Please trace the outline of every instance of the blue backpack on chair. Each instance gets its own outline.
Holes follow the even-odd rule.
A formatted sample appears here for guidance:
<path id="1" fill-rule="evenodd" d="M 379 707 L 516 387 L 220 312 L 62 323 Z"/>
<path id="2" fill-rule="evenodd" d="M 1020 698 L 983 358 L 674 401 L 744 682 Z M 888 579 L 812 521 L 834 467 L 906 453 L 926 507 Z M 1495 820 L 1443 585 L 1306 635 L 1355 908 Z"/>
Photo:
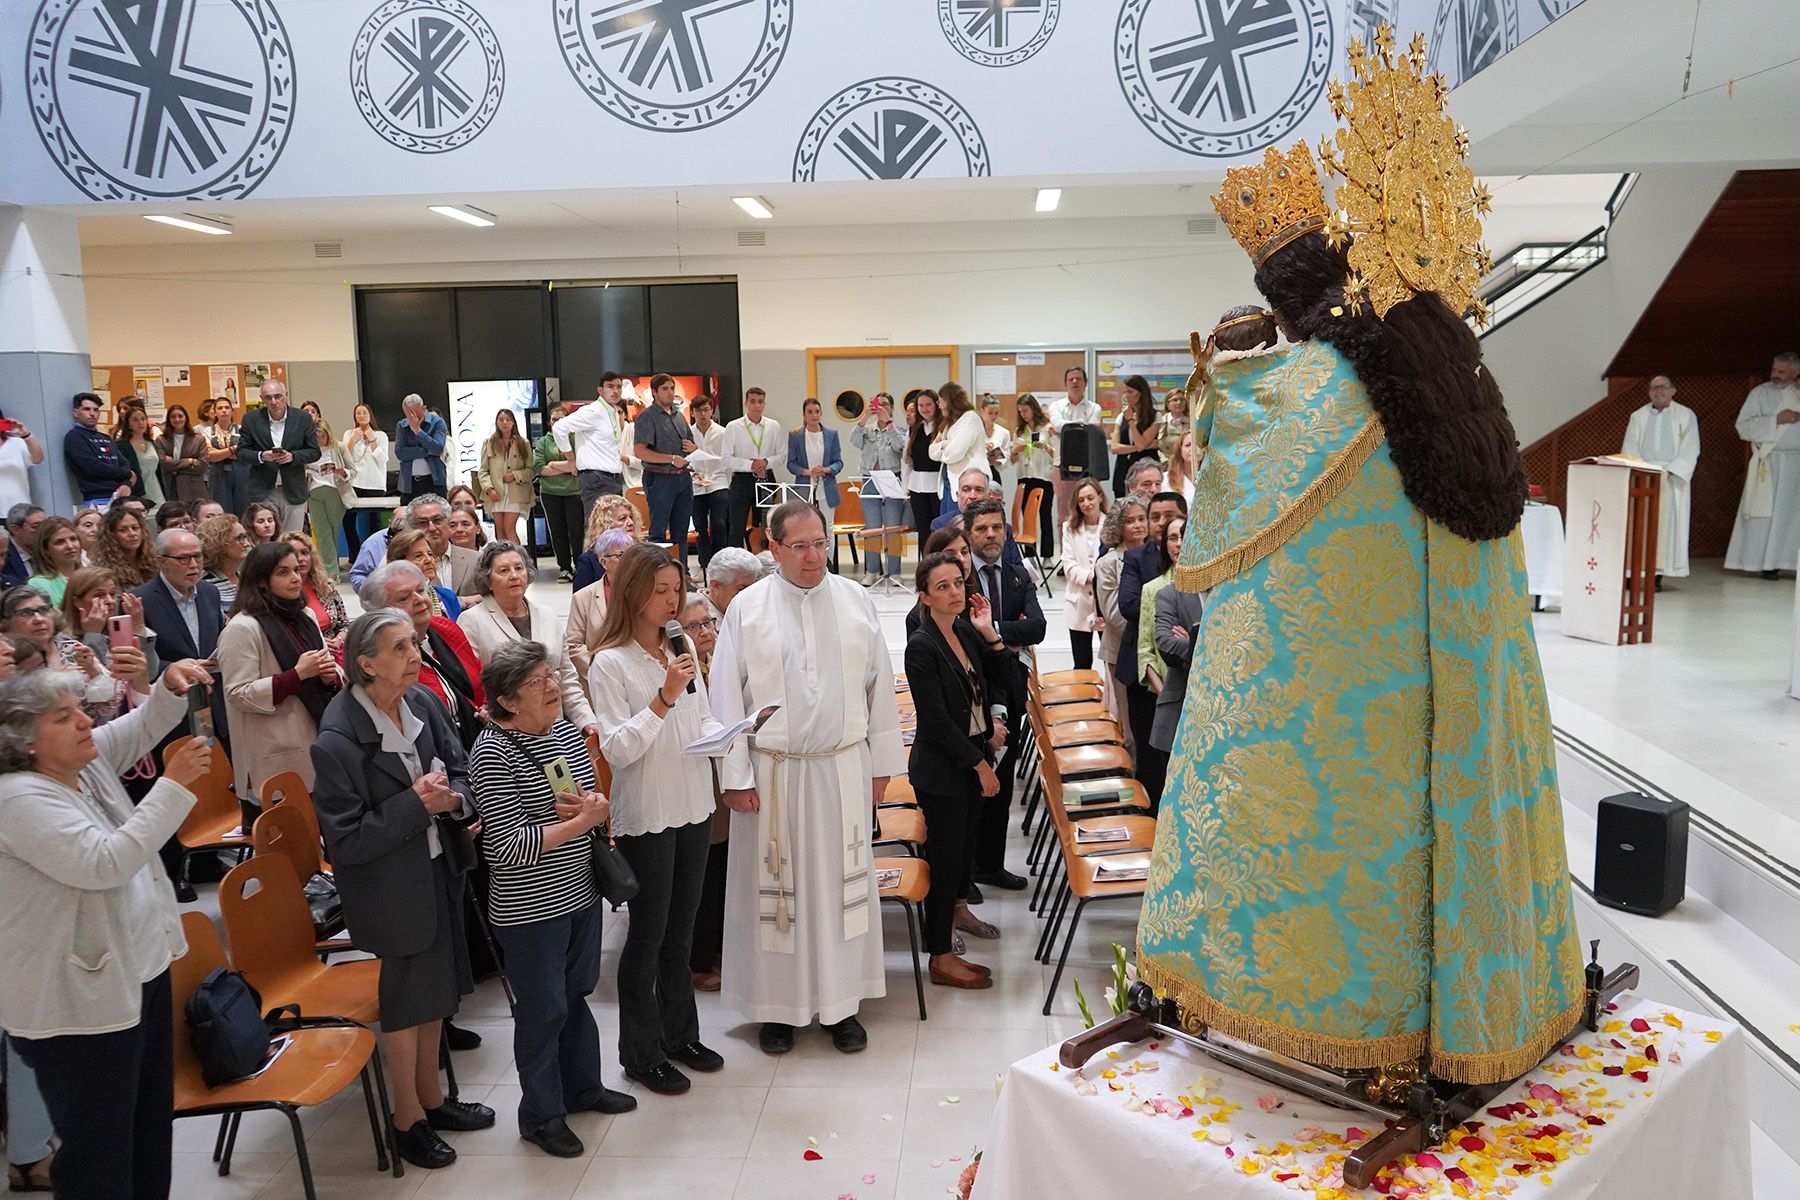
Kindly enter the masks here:
<path id="1" fill-rule="evenodd" d="M 203 1079 L 210 1088 L 254 1075 L 267 1061 L 272 1037 L 298 1026 L 298 1007 L 290 1004 L 263 1016 L 260 996 L 242 973 L 217 967 L 209 972 L 185 1003 L 184 1013 L 191 1044 L 202 1068 Z"/>

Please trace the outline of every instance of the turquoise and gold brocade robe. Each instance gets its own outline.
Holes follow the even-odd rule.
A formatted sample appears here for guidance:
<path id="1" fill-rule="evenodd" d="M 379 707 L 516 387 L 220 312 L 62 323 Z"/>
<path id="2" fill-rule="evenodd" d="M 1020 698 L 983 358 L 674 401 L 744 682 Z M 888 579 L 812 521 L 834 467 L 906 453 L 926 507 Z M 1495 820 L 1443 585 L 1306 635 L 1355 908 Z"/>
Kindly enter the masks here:
<path id="1" fill-rule="evenodd" d="M 1142 976 L 1210 1027 L 1298 1059 L 1337 1068 L 1375 1067 L 1424 1057 L 1437 1075 L 1466 1083 L 1507 1079 L 1532 1067 L 1569 1032 L 1584 1005 L 1583 963 L 1575 926 L 1544 685 L 1527 610 L 1520 536 L 1471 543 L 1426 518 L 1405 496 L 1377 419 L 1352 366 L 1329 344 L 1315 341 L 1218 365 L 1208 384 L 1195 436 L 1209 435 L 1175 583 L 1208 594 L 1160 813 L 1138 943 Z"/>

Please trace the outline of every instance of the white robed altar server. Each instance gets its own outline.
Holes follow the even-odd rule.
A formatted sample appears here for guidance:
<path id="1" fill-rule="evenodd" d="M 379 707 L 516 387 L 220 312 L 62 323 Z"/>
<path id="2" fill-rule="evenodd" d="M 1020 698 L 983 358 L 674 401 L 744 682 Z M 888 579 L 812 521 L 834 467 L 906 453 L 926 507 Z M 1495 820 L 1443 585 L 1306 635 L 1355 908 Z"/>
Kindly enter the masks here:
<path id="1" fill-rule="evenodd" d="M 1667 376 L 1656 376 L 1649 383 L 1650 403 L 1632 413 L 1623 442 L 1622 453 L 1665 468 L 1659 516 L 1657 574 L 1683 578 L 1689 575 L 1689 535 L 1691 515 L 1691 482 L 1701 446 L 1696 413 L 1675 401 L 1676 387 Z"/>
<path id="2" fill-rule="evenodd" d="M 764 1049 L 777 1053 L 791 1044 L 791 1028 L 768 1043 L 769 1026 L 806 1026 L 816 1015 L 828 1026 L 854 1017 L 862 1000 L 885 994 L 882 939 L 872 856 L 873 808 L 889 777 L 905 769 L 890 659 L 873 604 L 864 589 L 825 570 L 831 542 L 816 509 L 790 502 L 771 513 L 769 535 L 778 570 L 739 593 L 727 610 L 711 666 L 710 684 L 715 715 L 727 726 L 771 703 L 782 706 L 754 735 L 738 738 L 720 764 L 720 786 L 732 813 L 722 977 L 725 1006 L 765 1026 Z M 841 1049 L 862 1048 L 848 1043 L 833 1031 Z"/>
<path id="3" fill-rule="evenodd" d="M 1774 359 L 1770 380 L 1751 390 L 1736 421 L 1737 434 L 1752 447 L 1745 485 L 1724 566 L 1731 570 L 1758 571 L 1772 579 L 1778 571 L 1794 569 L 1800 552 L 1800 352 L 1785 352 Z"/>

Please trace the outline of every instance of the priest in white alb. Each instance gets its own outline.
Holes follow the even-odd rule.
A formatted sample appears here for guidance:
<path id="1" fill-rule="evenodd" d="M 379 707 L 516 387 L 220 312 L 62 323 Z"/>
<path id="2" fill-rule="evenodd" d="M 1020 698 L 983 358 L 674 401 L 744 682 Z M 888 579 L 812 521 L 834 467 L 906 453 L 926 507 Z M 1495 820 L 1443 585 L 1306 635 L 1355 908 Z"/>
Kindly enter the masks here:
<path id="1" fill-rule="evenodd" d="M 1665 469 L 1659 514 L 1658 549 L 1656 558 L 1658 587 L 1665 575 L 1676 579 L 1690 574 L 1688 549 L 1691 512 L 1691 483 L 1700 451 L 1698 420 L 1694 411 L 1674 401 L 1677 389 L 1669 377 L 1660 375 L 1652 378 L 1648 386 L 1649 403 L 1631 413 L 1621 452 Z"/>
<path id="2" fill-rule="evenodd" d="M 1782 571 L 1794 570 L 1800 554 L 1800 352 L 1788 351 L 1774 358 L 1770 380 L 1757 386 L 1749 394 L 1735 423 L 1739 436 L 1752 447 L 1746 480 L 1724 566 L 1729 570 L 1759 571 L 1765 579 L 1777 579 Z"/>
<path id="3" fill-rule="evenodd" d="M 771 704 L 782 706 L 752 735 L 738 738 L 720 764 L 721 797 L 732 811 L 722 981 L 725 1006 L 762 1026 L 758 1045 L 771 1055 L 791 1050 L 796 1029 L 818 1017 L 841 1052 L 862 1051 L 868 1038 L 856 1015 L 863 999 L 885 995 L 883 945 L 872 853 L 874 811 L 890 776 L 905 769 L 890 659 L 875 609 L 865 589 L 825 570 L 833 541 L 817 509 L 792 501 L 776 507 L 769 519 L 770 545 L 778 570 L 738 593 L 725 614 L 709 676 L 715 715 L 727 726 Z"/>

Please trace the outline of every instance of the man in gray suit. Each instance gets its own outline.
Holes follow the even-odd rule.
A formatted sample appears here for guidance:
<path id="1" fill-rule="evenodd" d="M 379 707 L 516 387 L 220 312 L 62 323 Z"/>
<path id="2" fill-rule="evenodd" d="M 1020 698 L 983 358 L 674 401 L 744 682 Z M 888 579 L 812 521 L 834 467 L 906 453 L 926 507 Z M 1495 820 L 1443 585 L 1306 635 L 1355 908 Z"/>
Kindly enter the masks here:
<path id="1" fill-rule="evenodd" d="M 240 427 L 238 460 L 247 465 L 245 502 L 265 501 L 277 510 L 281 531 L 303 531 L 309 502 L 305 465 L 318 461 L 321 455 L 315 423 L 305 410 L 290 408 L 286 383 L 272 379 L 264 381 L 259 392 L 263 407 L 246 414 Z"/>
<path id="2" fill-rule="evenodd" d="M 424 532 L 438 566 L 438 576 L 432 583 L 450 588 L 458 597 L 475 595 L 474 578 L 479 558 L 478 552 L 450 544 L 448 537 L 448 503 L 439 496 L 428 494 L 414 498 L 405 510 L 407 526 Z"/>

